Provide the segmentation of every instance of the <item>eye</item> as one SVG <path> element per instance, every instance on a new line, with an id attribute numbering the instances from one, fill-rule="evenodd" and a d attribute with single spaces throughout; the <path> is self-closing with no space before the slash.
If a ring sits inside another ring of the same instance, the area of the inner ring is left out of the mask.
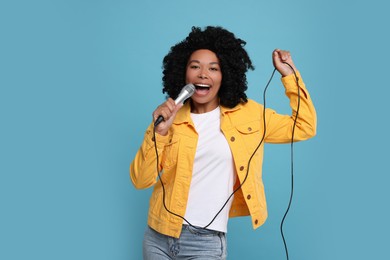
<path id="1" fill-rule="evenodd" d="M 197 69 L 200 67 L 197 65 L 190 65 L 189 67 L 192 69 Z"/>
<path id="2" fill-rule="evenodd" d="M 211 67 L 210 70 L 213 71 L 219 71 L 219 68 L 215 67 Z"/>

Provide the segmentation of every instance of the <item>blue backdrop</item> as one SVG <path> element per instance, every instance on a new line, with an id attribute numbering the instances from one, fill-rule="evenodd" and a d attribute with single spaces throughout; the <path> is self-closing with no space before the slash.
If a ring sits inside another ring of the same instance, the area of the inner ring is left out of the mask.
<path id="1" fill-rule="evenodd" d="M 316 105 L 318 116 L 318 133 L 315 138 L 295 145 L 295 195 L 291 210 L 285 223 L 285 232 L 291 259 L 301 260 L 390 259 L 388 234 L 390 214 L 389 205 L 389 107 L 387 102 L 390 86 L 388 82 L 389 58 L 389 7 L 385 0 L 359 1 L 249 1 L 182 1 L 130 1 L 46 0 L 29 1 L 0 1 L 0 259 L 141 259 L 143 233 L 146 225 L 148 202 L 151 190 L 136 190 L 129 181 L 128 167 L 140 144 L 154 108 L 165 99 L 161 91 L 162 59 L 171 46 L 184 38 L 192 26 L 221 25 L 248 42 L 247 49 L 256 67 L 248 76 L 250 98 L 262 102 L 262 91 L 272 71 L 271 51 L 277 47 L 290 50 Z M 253 232 L 249 218 L 232 219 L 229 225 L 229 259 L 285 259 L 279 224 L 287 205 L 290 189 L 290 145 L 266 145 L 264 176 L 269 208 L 269 220 L 259 229 Z M 277 76 L 269 88 L 267 104 L 281 113 L 289 113 L 288 102 Z"/>

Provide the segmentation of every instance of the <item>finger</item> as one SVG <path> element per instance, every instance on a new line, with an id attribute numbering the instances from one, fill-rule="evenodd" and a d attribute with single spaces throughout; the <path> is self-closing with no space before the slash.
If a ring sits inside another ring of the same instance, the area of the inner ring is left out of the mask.
<path id="1" fill-rule="evenodd" d="M 171 111 L 173 111 L 176 105 L 174 100 L 172 98 L 168 98 L 165 104 L 170 110 Z"/>
<path id="2" fill-rule="evenodd" d="M 281 50 L 278 52 L 280 57 L 281 61 L 286 61 L 291 58 L 291 55 L 289 51 L 283 50 Z"/>
<path id="3" fill-rule="evenodd" d="M 282 76 L 286 76 L 291 74 L 294 70 L 296 70 L 293 62 L 291 57 L 291 53 L 289 51 L 285 50 L 275 49 L 273 55 L 273 62 L 275 67 L 279 72 Z M 283 63 L 288 63 L 293 69 L 293 70 L 287 65 Z"/>
<path id="4" fill-rule="evenodd" d="M 171 113 L 175 108 L 175 103 L 170 97 L 164 104 L 164 108 L 169 110 Z"/>
<path id="5" fill-rule="evenodd" d="M 280 50 L 279 49 L 275 49 L 273 53 L 274 60 L 275 59 L 280 59 Z"/>
<path id="6" fill-rule="evenodd" d="M 280 51 L 279 49 L 275 49 L 273 52 L 273 58 L 272 56 L 273 60 L 274 66 L 278 66 L 280 64 L 281 60 L 279 52 Z"/>
<path id="7" fill-rule="evenodd" d="M 153 116 L 154 120 L 155 120 L 160 116 L 162 116 L 164 119 L 164 121 L 167 117 L 167 112 L 165 111 L 169 110 L 166 106 L 162 105 L 160 106 L 154 111 Z"/>
<path id="8" fill-rule="evenodd" d="M 160 114 L 164 119 L 164 121 L 169 120 L 170 117 L 172 113 L 170 113 L 172 112 L 166 109 L 165 109 L 163 110 L 162 110 Z"/>
<path id="9" fill-rule="evenodd" d="M 181 101 L 179 104 L 178 102 L 177 106 L 176 104 L 174 110 L 172 111 L 174 115 L 175 114 L 176 114 L 180 108 L 184 105 Z"/>
<path id="10" fill-rule="evenodd" d="M 275 49 L 273 53 L 274 62 L 276 62 L 278 64 L 288 61 L 291 57 L 290 52 L 288 51 L 277 49 Z"/>
<path id="11" fill-rule="evenodd" d="M 154 118 L 156 118 L 164 113 L 166 114 L 167 113 L 166 111 L 172 112 L 174 109 L 175 105 L 174 101 L 170 98 L 169 99 L 159 106 L 157 108 L 154 112 L 153 114 Z"/>

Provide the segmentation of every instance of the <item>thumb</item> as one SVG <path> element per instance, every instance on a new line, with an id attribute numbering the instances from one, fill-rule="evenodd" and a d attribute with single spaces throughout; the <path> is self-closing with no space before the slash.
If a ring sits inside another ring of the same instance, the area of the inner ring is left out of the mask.
<path id="1" fill-rule="evenodd" d="M 280 66 L 282 63 L 281 54 L 280 56 L 279 49 L 277 49 L 273 51 L 273 55 L 272 56 L 274 65 L 276 68 L 280 67 Z"/>
<path id="2" fill-rule="evenodd" d="M 178 103 L 175 107 L 173 111 L 173 114 L 176 115 L 176 113 L 181 109 L 179 108 L 183 107 L 183 103 L 179 102 L 181 103 Z"/>
<path id="3" fill-rule="evenodd" d="M 172 112 L 168 120 L 165 121 L 165 123 L 169 126 L 173 123 L 174 119 L 175 118 L 177 113 L 179 110 L 183 105 L 184 104 L 180 103 L 176 105 L 172 111 Z"/>

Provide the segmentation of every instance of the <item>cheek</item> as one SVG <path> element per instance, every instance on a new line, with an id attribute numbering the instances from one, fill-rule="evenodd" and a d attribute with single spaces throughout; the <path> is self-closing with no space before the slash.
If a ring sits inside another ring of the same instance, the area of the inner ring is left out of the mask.
<path id="1" fill-rule="evenodd" d="M 187 84 L 191 82 L 191 80 L 193 77 L 192 73 L 193 74 L 192 72 L 191 74 L 191 70 L 186 70 L 186 75 L 185 76 L 186 82 Z"/>
<path id="2" fill-rule="evenodd" d="M 214 84 L 216 84 L 221 85 L 222 81 L 222 75 L 217 75 L 213 78 Z"/>

